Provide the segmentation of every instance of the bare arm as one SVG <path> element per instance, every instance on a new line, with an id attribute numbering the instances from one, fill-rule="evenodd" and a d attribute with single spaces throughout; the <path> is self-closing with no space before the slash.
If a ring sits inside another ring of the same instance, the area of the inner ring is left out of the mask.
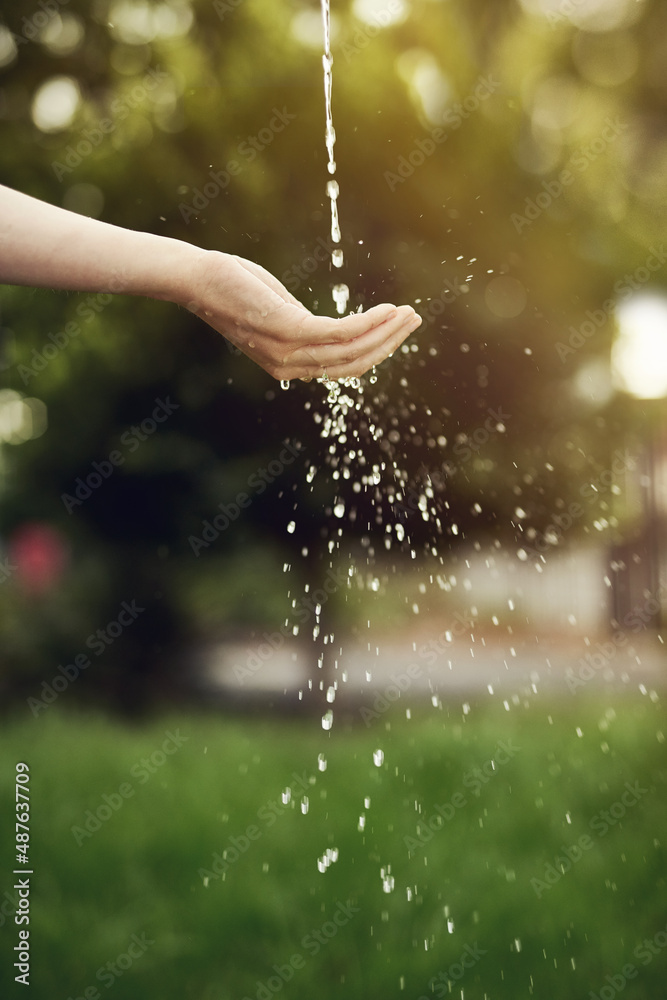
<path id="1" fill-rule="evenodd" d="M 207 251 L 178 240 L 117 227 L 58 208 L 0 185 L 0 282 L 81 291 L 124 293 L 172 301 L 190 309 L 277 379 L 318 377 L 325 370 L 331 378 L 362 374 L 392 353 L 422 321 L 410 306 L 378 305 L 365 313 L 339 319 L 314 316 L 289 293 L 280 282 L 260 266 L 239 257 L 216 251 Z"/>

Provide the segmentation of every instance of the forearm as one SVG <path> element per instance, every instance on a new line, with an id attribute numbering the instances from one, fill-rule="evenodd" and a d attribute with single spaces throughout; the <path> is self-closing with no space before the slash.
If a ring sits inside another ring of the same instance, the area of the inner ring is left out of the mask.
<path id="1" fill-rule="evenodd" d="M 0 185 L 0 282 L 81 291 L 121 293 L 168 300 L 188 307 L 277 379 L 320 377 L 326 370 L 331 378 L 358 376 L 389 357 L 421 321 L 410 306 L 397 307 L 386 304 L 336 320 L 313 315 L 270 273 L 252 261 L 222 252 L 204 250 L 181 241 L 112 226 L 42 202 Z"/>
<path id="2" fill-rule="evenodd" d="M 208 252 L 184 242 L 151 234 L 124 229 L 50 205 L 0 185 L 0 282 L 81 291 L 111 292 L 165 299 L 185 304 L 192 298 L 194 272 Z"/>

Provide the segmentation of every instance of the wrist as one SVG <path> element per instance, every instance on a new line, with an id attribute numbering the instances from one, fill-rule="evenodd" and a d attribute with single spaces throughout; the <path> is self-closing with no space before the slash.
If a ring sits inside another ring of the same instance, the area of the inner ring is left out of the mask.
<path id="1" fill-rule="evenodd" d="M 180 262 L 174 296 L 171 300 L 204 317 L 211 315 L 214 305 L 219 306 L 221 284 L 225 279 L 226 267 L 233 258 L 222 251 L 206 250 L 185 243 L 189 253 L 183 255 Z"/>
<path id="2" fill-rule="evenodd" d="M 191 308 L 193 302 L 202 301 L 202 276 L 207 270 L 207 263 L 210 252 L 187 242 L 174 239 L 166 239 L 167 245 L 159 248 L 163 251 L 154 258 L 159 263 L 150 282 L 152 289 L 146 292 L 152 298 L 170 301 L 181 306 Z"/>

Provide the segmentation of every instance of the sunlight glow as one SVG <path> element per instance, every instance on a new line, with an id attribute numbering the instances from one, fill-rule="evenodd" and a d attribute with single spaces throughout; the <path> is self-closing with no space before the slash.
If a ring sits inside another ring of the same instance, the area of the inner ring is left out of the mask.
<path id="1" fill-rule="evenodd" d="M 653 294 L 642 294 L 627 300 L 617 307 L 618 334 L 612 350 L 612 365 L 614 384 L 620 389 L 642 399 L 667 397 L 667 298 Z"/>

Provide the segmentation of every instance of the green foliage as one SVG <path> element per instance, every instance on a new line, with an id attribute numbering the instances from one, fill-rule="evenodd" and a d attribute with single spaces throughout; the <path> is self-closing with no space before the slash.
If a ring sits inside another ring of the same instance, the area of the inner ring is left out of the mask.
<path id="1" fill-rule="evenodd" d="M 663 994 L 662 955 L 645 964 L 634 951 L 664 929 L 664 853 L 659 834 L 665 823 L 664 710 L 644 697 L 614 702 L 576 701 L 576 726 L 571 706 L 537 702 L 511 711 L 474 704 L 465 716 L 452 707 L 407 719 L 388 712 L 367 730 L 337 712 L 333 730 L 325 735 L 314 719 L 291 724 L 182 715 L 137 728 L 51 709 L 36 722 L 9 721 L 0 737 L 3 761 L 19 760 L 30 744 L 32 881 L 30 939 L 33 948 L 31 994 L 36 1000 L 81 995 L 88 985 L 106 989 L 96 973 L 125 952 L 134 934 L 155 942 L 113 983 L 114 997 L 215 1000 L 257 996 L 258 987 L 299 953 L 306 960 L 284 991 L 291 997 L 439 996 L 427 985 L 477 945 L 484 954 L 451 985 L 467 994 L 501 1000 L 538 994 L 559 999 L 596 992 L 629 961 L 639 970 L 624 994 L 633 1000 Z M 547 889 L 534 889 L 548 865 L 587 832 L 594 844 Z M 17 932 L 9 905 L 2 912 L 0 980 L 4 995 L 13 995 L 10 954 Z M 629 783 L 646 792 L 603 832 L 591 830 L 591 821 L 618 801 Z M 331 920 L 340 902 L 356 909 L 315 953 L 305 939 Z M 13 810 L 12 768 L 4 768 L 0 782 L 5 817 Z M 436 806 L 445 807 L 459 793 L 466 801 L 438 826 Z M 182 746 L 166 755 L 158 751 L 171 733 Z M 102 823 L 89 837 L 84 827 L 101 808 Z M 324 872 L 316 864 L 330 850 L 338 855 Z M 381 870 L 395 879 L 393 891 L 384 893 Z M 7 861 L 1 895 L 12 889 Z M 384 763 L 374 766 L 373 751 L 384 750 Z M 318 770 L 318 753 L 326 757 L 326 771 Z M 282 804 L 286 786 L 292 787 L 291 802 Z M 513 754 L 502 762 L 501 741 Z"/>
<path id="2" fill-rule="evenodd" d="M 426 317 L 413 352 L 403 353 L 382 370 L 373 408 L 393 436 L 382 444 L 411 477 L 453 462 L 445 496 L 436 498 L 444 521 L 461 529 L 441 542 L 443 550 L 482 530 L 513 541 L 517 503 L 528 512 L 523 528 L 542 529 L 607 462 L 618 441 L 620 410 L 595 388 L 593 363 L 607 358 L 613 323 L 610 316 L 570 347 L 587 314 L 623 291 L 663 236 L 665 9 L 657 0 L 617 6 L 622 15 L 603 30 L 529 12 L 537 3 L 415 0 L 403 21 L 380 30 L 359 20 L 351 3 L 334 4 L 334 111 L 345 268 L 354 307 L 385 300 L 417 302 Z M 305 44 L 295 36 L 296 19 L 319 8 L 285 0 L 244 0 L 239 4 L 70 1 L 40 35 L 39 6 L 20 0 L 4 15 L 17 47 L 13 57 L 6 32 L 0 91 L 2 181 L 39 197 L 106 220 L 251 257 L 279 275 L 310 308 L 331 313 L 329 264 L 302 269 L 328 231 L 320 41 Z M 251 470 L 268 462 L 289 435 L 305 442 L 307 460 L 322 466 L 326 449 L 302 404 L 320 397 L 317 385 L 282 394 L 259 369 L 228 351 L 223 342 L 189 313 L 163 303 L 116 298 L 106 305 L 79 294 L 1 288 L 5 387 L 45 402 L 49 428 L 42 438 L 3 448 L 2 517 L 5 538 L 30 519 L 56 526 L 72 554 L 64 593 L 89 593 L 91 628 L 132 591 L 176 593 L 193 574 L 187 536 L 245 485 L 233 470 L 241 460 Z M 327 513 L 336 490 L 350 503 L 352 483 L 321 478 L 314 496 L 302 480 L 300 463 L 293 498 L 282 481 L 220 540 L 207 575 L 218 573 L 218 560 L 260 559 L 264 541 L 277 554 L 294 501 L 304 512 L 293 541 L 304 545 L 331 531 Z M 172 394 L 180 411 L 94 498 L 68 516 L 60 495 L 114 448 L 129 426 L 147 416 L 157 397 Z M 81 99 L 71 123 L 44 132 L 33 121 L 33 99 L 57 75 L 76 81 Z M 17 654 L 1 667 L 7 677 L 39 669 L 43 652 L 17 655 L 28 624 L 14 592 L 0 624 L 3 647 Z M 467 462 L 457 454 L 498 406 L 510 415 L 505 435 L 495 435 Z M 175 634 L 198 632 L 194 598 L 168 610 Z M 78 331 L 42 370 L 26 370 L 69 322 Z M 260 619 L 278 579 L 260 573 L 248 618 Z M 576 530 L 612 513 L 603 496 Z M 63 644 L 75 649 L 83 631 L 74 623 L 61 629 Z M 225 184 L 211 181 L 211 171 L 223 177 L 232 160 L 241 167 Z M 276 111 L 294 116 L 279 132 L 269 129 Z M 501 276 L 512 280 L 494 302 L 491 281 Z M 361 516 L 345 530 L 360 534 L 373 519 Z M 422 150 L 437 127 L 443 135 L 427 155 Z M 565 169 L 575 178 L 550 197 Z M 105 565 L 92 582 L 87 559 Z M 225 627 L 230 615 L 224 612 L 206 627 Z M 664 286 L 664 265 L 651 282 Z M 608 121 L 620 124 L 604 141 Z M 528 202 L 540 207 L 532 221 Z"/>

